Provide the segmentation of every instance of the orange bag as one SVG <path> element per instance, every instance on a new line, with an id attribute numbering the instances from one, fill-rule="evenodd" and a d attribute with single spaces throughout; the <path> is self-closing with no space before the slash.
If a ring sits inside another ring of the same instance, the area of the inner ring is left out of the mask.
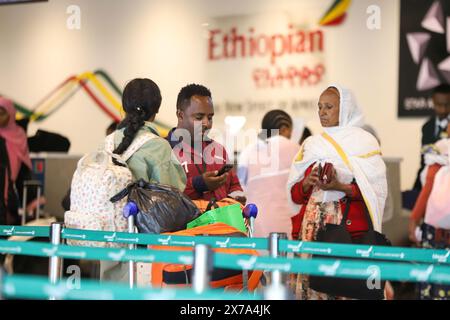
<path id="1" fill-rule="evenodd" d="M 239 204 L 243 210 L 244 206 L 242 204 L 234 199 L 230 198 L 224 198 L 218 201 L 213 201 L 212 205 L 212 209 L 219 207 L 222 207 L 235 204 Z M 193 200 L 194 203 L 199 209 L 202 213 L 206 212 L 209 205 L 211 201 L 200 199 L 198 200 Z"/>
<path id="2" fill-rule="evenodd" d="M 182 287 L 191 286 L 191 276 L 192 266 L 179 264 L 167 263 L 152 263 L 152 287 Z M 165 233 L 166 235 L 189 236 L 205 236 L 209 235 L 213 236 L 236 237 L 246 237 L 246 235 L 237 229 L 222 223 L 217 223 L 209 225 L 193 228 L 171 233 Z M 238 270 L 214 268 L 211 277 L 210 288 L 223 288 L 226 290 L 239 290 L 243 289 L 243 270 Z M 259 285 L 263 272 L 261 271 L 248 271 L 248 281 L 247 286 L 249 291 L 254 291 Z M 235 249 L 213 248 L 213 251 L 217 253 L 259 255 L 256 250 L 248 249 Z M 148 246 L 154 250 L 175 250 L 192 251 L 193 247 L 155 246 Z"/>

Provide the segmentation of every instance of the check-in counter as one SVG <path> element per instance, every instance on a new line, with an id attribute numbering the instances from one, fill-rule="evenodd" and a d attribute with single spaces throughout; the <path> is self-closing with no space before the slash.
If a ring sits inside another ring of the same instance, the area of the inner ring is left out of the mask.
<path id="1" fill-rule="evenodd" d="M 62 200 L 66 194 L 70 187 L 72 178 L 81 155 L 70 155 L 62 153 L 32 153 L 31 156 L 34 178 L 35 179 L 41 182 L 43 194 L 47 200 L 43 210 L 50 215 L 55 217 L 59 220 L 63 220 L 64 216 L 64 210 L 61 205 Z"/>

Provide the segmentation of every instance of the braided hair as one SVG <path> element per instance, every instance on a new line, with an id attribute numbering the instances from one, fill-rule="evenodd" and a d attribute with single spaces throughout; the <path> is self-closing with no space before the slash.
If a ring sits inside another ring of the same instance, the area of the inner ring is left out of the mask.
<path id="1" fill-rule="evenodd" d="M 123 93 L 122 102 L 126 116 L 124 120 L 119 124 L 118 129 L 125 128 L 123 140 L 113 152 L 116 154 L 121 154 L 126 151 L 133 141 L 138 131 L 144 124 L 144 122 L 154 116 L 159 110 L 162 99 L 160 90 L 156 83 L 149 79 L 139 79 L 139 78 L 130 81 L 126 86 Z"/>
<path id="2" fill-rule="evenodd" d="M 283 127 L 292 127 L 293 123 L 292 119 L 289 114 L 282 110 L 276 109 L 278 110 L 272 110 L 267 113 L 264 117 L 262 121 L 262 129 L 267 132 L 267 138 L 271 138 L 271 130 L 279 130 Z"/>

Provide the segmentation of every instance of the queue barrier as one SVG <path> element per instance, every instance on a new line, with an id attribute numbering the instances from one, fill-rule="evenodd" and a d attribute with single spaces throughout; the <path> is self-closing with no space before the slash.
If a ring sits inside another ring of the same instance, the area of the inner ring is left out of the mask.
<path id="1" fill-rule="evenodd" d="M 428 249 L 397 247 L 343 244 L 299 241 L 280 239 L 279 244 L 279 252 L 301 254 L 314 254 L 324 256 L 378 260 L 440 264 L 450 264 L 450 250 L 440 249 Z M 269 246 L 269 240 L 265 238 L 249 238 L 204 236 L 185 236 L 163 235 L 116 232 L 82 230 L 63 228 L 61 235 L 62 239 L 93 241 L 139 245 L 184 246 L 192 247 L 198 244 L 205 244 L 215 248 L 243 248 L 259 250 L 267 250 Z M 0 236 L 22 236 L 49 237 L 50 227 L 30 227 L 0 226 Z"/>
<path id="2" fill-rule="evenodd" d="M 450 284 L 450 265 L 428 264 L 371 261 L 321 258 L 295 258 L 242 255 L 234 255 L 219 253 L 214 253 L 213 267 L 240 270 L 260 270 L 274 272 L 280 271 L 284 273 L 299 273 L 319 276 L 338 277 L 358 279 L 364 279 L 377 276 L 383 280 L 419 282 L 425 282 L 443 284 Z M 70 246 L 36 242 L 19 242 L 0 240 L 0 252 L 9 254 L 76 259 L 118 261 L 123 262 L 131 261 L 152 263 L 157 262 L 184 264 L 189 265 L 194 263 L 193 253 L 189 251 L 169 251 L 145 249 L 128 249 L 85 247 Z"/>
<path id="3" fill-rule="evenodd" d="M 3 285 L 0 284 L 0 294 L 9 299 L 47 299 L 52 296 L 56 300 L 262 300 L 262 294 L 239 293 L 239 295 L 221 290 L 208 290 L 198 293 L 190 289 L 178 289 L 167 288 L 163 289 L 141 288 L 135 288 L 131 289 L 125 284 L 108 283 L 84 280 L 78 284 L 74 283 L 71 279 L 62 279 L 56 284 L 50 283 L 48 279 L 44 277 L 13 275 L 3 277 Z"/>
<path id="4" fill-rule="evenodd" d="M 47 237 L 48 238 L 50 234 L 50 227 L 40 226 L 35 227 L 33 226 L 18 226 L 4 225 L 0 225 L 0 237 L 19 236 L 29 236 L 39 238 L 43 238 Z"/>

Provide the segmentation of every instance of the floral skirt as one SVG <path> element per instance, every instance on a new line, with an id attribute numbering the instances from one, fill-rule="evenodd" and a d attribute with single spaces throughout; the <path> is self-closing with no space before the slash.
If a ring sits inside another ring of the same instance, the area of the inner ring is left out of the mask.
<path id="1" fill-rule="evenodd" d="M 319 230 L 323 228 L 327 224 L 340 224 L 342 217 L 341 207 L 339 201 L 322 203 L 316 202 L 312 196 L 306 207 L 301 229 L 300 238 L 303 241 L 315 241 Z M 324 293 L 318 292 L 310 288 L 309 287 L 309 276 L 302 274 L 291 274 L 290 285 L 291 289 L 295 294 L 295 298 L 298 300 L 345 300 L 349 298 L 332 296 Z M 311 258 L 311 254 L 300 254 L 299 257 L 306 259 Z"/>

